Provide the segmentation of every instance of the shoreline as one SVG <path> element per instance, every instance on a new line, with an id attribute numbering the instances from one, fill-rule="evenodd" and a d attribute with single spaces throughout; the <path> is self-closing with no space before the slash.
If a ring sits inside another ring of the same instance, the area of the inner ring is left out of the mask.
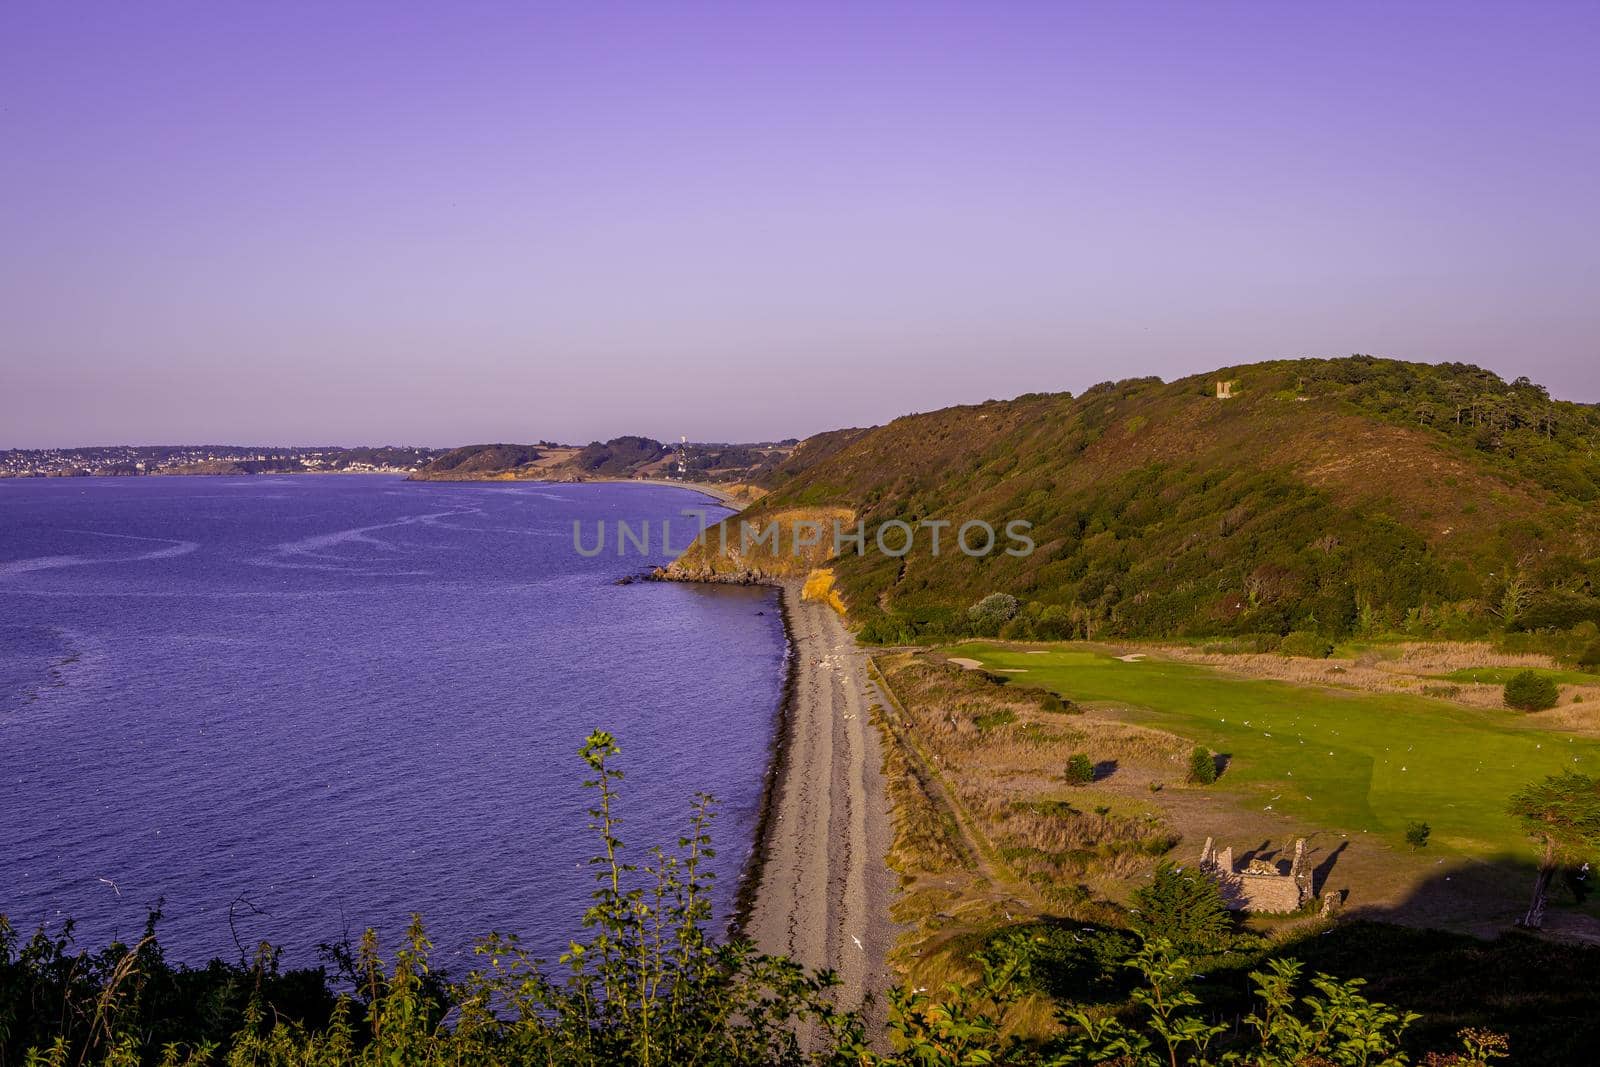
<path id="1" fill-rule="evenodd" d="M 435 477 L 419 478 L 408 475 L 404 480 L 411 483 L 460 485 L 485 484 L 505 485 L 510 484 L 564 487 L 604 484 L 630 484 L 677 488 L 699 493 L 735 510 L 741 510 L 752 502 L 722 488 L 716 483 L 687 482 L 669 479 L 618 477 L 598 477 L 578 479 L 514 478 L 493 476 L 477 477 Z"/>
<path id="2" fill-rule="evenodd" d="M 776 815 L 779 786 L 788 768 L 791 729 L 794 721 L 798 687 L 799 653 L 794 640 L 794 625 L 790 614 L 787 592 L 783 586 L 775 585 L 785 645 L 784 680 L 775 716 L 774 730 L 766 766 L 751 850 L 740 872 L 733 913 L 728 924 L 728 934 L 739 937 L 745 933 L 755 907 L 771 843 L 770 839 Z"/>
<path id="3" fill-rule="evenodd" d="M 842 1009 L 866 1005 L 869 1025 L 881 1024 L 887 1016 L 887 990 L 895 983 L 887 961 L 898 932 L 888 913 L 899 882 L 886 862 L 894 831 L 883 773 L 882 738 L 868 711 L 877 701 L 864 654 L 831 605 L 802 599 L 800 581 L 769 583 L 778 591 L 789 656 L 778 724 L 764 784 L 754 846 L 741 876 L 732 928 L 766 954 L 787 957 L 813 971 L 827 968 L 839 977 L 834 1000 Z"/>

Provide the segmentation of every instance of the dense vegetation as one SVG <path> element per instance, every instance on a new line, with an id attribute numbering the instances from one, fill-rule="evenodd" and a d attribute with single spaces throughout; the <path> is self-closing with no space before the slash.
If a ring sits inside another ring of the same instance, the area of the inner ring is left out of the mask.
<path id="1" fill-rule="evenodd" d="M 1551 679 L 1530 670 L 1525 670 L 1517 673 L 1506 682 L 1504 689 L 1504 702 L 1507 707 L 1528 711 L 1539 711 L 1554 707 L 1558 700 L 1559 692 L 1557 684 Z"/>
<path id="2" fill-rule="evenodd" d="M 983 981 L 893 994 L 887 1035 L 867 1034 L 861 1013 L 832 1003 L 833 976 L 807 974 L 789 961 L 759 956 L 745 942 L 717 943 L 706 937 L 710 802 L 702 800 L 676 850 L 653 849 L 639 865 L 628 862 L 621 839 L 613 738 L 597 732 L 581 751 L 592 773 L 596 889 L 583 921 L 588 933 L 554 963 L 533 959 L 513 938 L 491 935 L 477 947 L 478 966 L 460 978 L 433 971 L 420 922 L 388 963 L 370 932 L 358 947 L 328 950 L 329 968 L 282 973 L 276 953 L 264 947 L 252 961 L 190 969 L 165 962 L 152 926 L 138 943 L 86 955 L 42 934 L 22 943 L 0 922 L 0 1064 L 283 1064 L 847 1064 L 901 1067 L 991 1063 L 1053 1065 L 1405 1065 L 1406 1031 L 1419 1017 L 1369 998 L 1360 980 L 1307 975 L 1304 965 L 1278 956 L 1248 963 L 1249 999 L 1236 1004 L 1230 983 L 1205 983 L 1198 962 L 1227 949 L 1228 920 L 1199 881 L 1171 870 L 1147 892 L 1137 934 L 1097 934 L 1095 964 L 1077 979 L 1061 980 L 1085 939 L 1053 941 L 1019 931 L 983 952 Z M 1005 1006 L 1029 985 L 1045 979 L 1061 984 L 1061 1036 L 1043 1044 L 1024 1042 L 1004 1032 Z M 1426 1063 L 1483 1065 L 1504 1054 L 1505 1037 L 1470 1026 Z"/>
<path id="3" fill-rule="evenodd" d="M 1362 357 L 1260 363 L 1169 383 L 1144 378 L 1095 386 L 1081 395 L 1039 394 L 928 413 L 806 444 L 768 479 L 775 489 L 747 518 L 818 504 L 850 506 L 872 529 L 884 521 L 1030 521 L 1037 548 L 1029 557 L 934 555 L 925 536 L 907 557 L 848 553 L 836 563 L 839 586 L 866 639 L 897 643 L 922 636 L 982 635 L 1044 638 L 1258 634 L 1273 641 L 1387 632 L 1456 637 L 1514 630 L 1560 634 L 1574 659 L 1600 630 L 1600 407 L 1552 400 L 1540 386 L 1459 364 L 1434 366 Z M 996 592 L 1015 596 L 1023 605 L 1012 619 L 968 610 Z M 1217 380 L 1234 380 L 1233 399 L 1215 398 Z"/>
<path id="4" fill-rule="evenodd" d="M 625 476 L 638 468 L 661 458 L 668 453 L 660 441 L 636 436 L 624 436 L 605 442 L 593 442 L 581 449 L 571 462 L 578 468 L 589 473 L 610 476 Z"/>
<path id="5" fill-rule="evenodd" d="M 500 443 L 464 446 L 449 450 L 436 458 L 413 477 L 423 479 L 451 476 L 459 477 L 512 470 L 537 461 L 542 454 L 534 446 Z"/>
<path id="6" fill-rule="evenodd" d="M 574 481 L 596 478 L 668 477 L 693 482 L 761 482 L 789 457 L 795 442 L 708 445 L 704 444 L 668 445 L 650 438 L 630 435 L 578 446 L 540 442 L 537 446 L 497 444 L 464 446 L 447 452 L 414 475 L 415 480 L 500 480 L 515 479 Z"/>

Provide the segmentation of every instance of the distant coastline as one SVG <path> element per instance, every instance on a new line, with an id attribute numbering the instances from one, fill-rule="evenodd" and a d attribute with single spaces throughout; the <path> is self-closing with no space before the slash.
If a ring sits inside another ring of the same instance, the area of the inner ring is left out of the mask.
<path id="1" fill-rule="evenodd" d="M 0 478 L 43 478 L 182 476 L 228 476 L 330 473 L 389 474 L 416 481 L 487 482 L 518 481 L 564 483 L 636 481 L 692 487 L 727 503 L 750 503 L 764 494 L 765 478 L 789 458 L 798 442 L 790 440 L 744 444 L 664 443 L 647 437 L 626 436 L 582 446 L 543 441 L 532 444 L 476 444 L 447 449 L 416 446 L 276 446 L 225 444 L 87 446 L 66 448 L 0 449 Z"/>

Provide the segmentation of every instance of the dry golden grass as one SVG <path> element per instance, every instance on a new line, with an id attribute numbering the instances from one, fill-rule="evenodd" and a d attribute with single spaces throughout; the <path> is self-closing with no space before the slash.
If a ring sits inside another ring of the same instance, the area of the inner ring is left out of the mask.
<path id="1" fill-rule="evenodd" d="M 995 927 L 1044 914 L 1115 923 L 1120 912 L 1107 898 L 1107 887 L 1144 876 L 1179 837 L 1157 808 L 1065 782 L 1064 767 L 1073 753 L 1086 752 L 1105 768 L 1139 766 L 1148 775 L 1176 778 L 1188 749 L 1178 738 L 1152 729 L 1083 716 L 1053 694 L 962 669 L 928 653 L 881 654 L 874 661 L 891 702 L 878 715 L 886 740 L 886 773 L 895 814 L 895 839 L 889 860 L 903 880 L 894 918 L 908 927 L 891 959 L 911 984 L 929 987 L 978 975 L 969 955 Z M 1030 998 L 1008 1015 L 1008 1026 L 1020 1032 L 1043 1035 L 1054 1027 L 1048 1005 Z"/>
<path id="2" fill-rule="evenodd" d="M 1446 674 L 1456 670 L 1487 667 L 1519 667 L 1554 668 L 1559 664 L 1547 655 L 1526 653 L 1521 654 L 1499 651 L 1489 644 L 1481 642 L 1415 642 L 1398 645 L 1398 657 L 1391 662 L 1394 670 L 1417 674 Z"/>
<path id="3" fill-rule="evenodd" d="M 1557 668 L 1559 663 L 1543 654 L 1502 652 L 1483 642 L 1410 642 L 1369 650 L 1352 657 L 1312 658 L 1287 656 L 1275 653 L 1241 653 L 1184 646 L 1154 646 L 1164 655 L 1177 660 L 1214 666 L 1242 675 L 1307 685 L 1338 686 L 1373 692 L 1398 692 L 1449 700 L 1472 707 L 1493 708 L 1503 707 L 1503 685 L 1490 683 L 1448 680 L 1442 677 L 1458 670 L 1478 668 Z M 1600 707 L 1589 713 L 1582 707 L 1600 702 L 1600 686 L 1562 686 L 1561 708 L 1574 707 L 1560 722 L 1564 727 L 1592 733 L 1600 730 Z"/>

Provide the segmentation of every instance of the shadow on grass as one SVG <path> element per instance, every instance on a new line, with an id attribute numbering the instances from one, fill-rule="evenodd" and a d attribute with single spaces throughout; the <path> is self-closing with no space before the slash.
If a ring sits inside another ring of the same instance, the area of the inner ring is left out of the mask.
<path id="1" fill-rule="evenodd" d="M 1421 1016 L 1407 1032 L 1407 1048 L 1417 1059 L 1426 1051 L 1458 1047 L 1455 1035 L 1467 1026 L 1502 1032 L 1511 1038 L 1512 1064 L 1591 1065 L 1600 1061 L 1600 945 L 1572 939 L 1600 927 L 1565 888 L 1554 891 L 1545 934 L 1517 930 L 1510 925 L 1524 912 L 1535 874 L 1531 864 L 1505 859 L 1443 868 L 1398 905 L 1354 907 L 1338 923 L 1312 923 L 1265 938 L 1246 934 L 1230 951 L 1204 958 L 1195 987 L 1207 1014 L 1218 1021 L 1239 1020 L 1257 1008 L 1250 975 L 1275 957 L 1301 960 L 1305 993 L 1315 973 L 1365 981 L 1364 995 Z M 1128 975 L 1114 963 L 1134 939 L 1127 932 L 1057 917 L 1008 928 L 989 937 L 985 951 L 1021 957 L 1026 986 L 1065 1003 L 1100 1005 L 1122 1002 L 1131 990 Z M 1342 841 L 1329 850 L 1314 849 L 1310 856 L 1315 891 L 1344 894 L 1338 883 L 1339 861 L 1350 845 Z M 1485 915 L 1487 902 L 1504 902 L 1502 924 L 1482 926 L 1483 937 L 1425 927 L 1429 920 L 1457 923 L 1462 915 Z M 1282 853 L 1264 842 L 1242 857 L 1286 861 Z"/>
<path id="2" fill-rule="evenodd" d="M 1593 977 L 1600 972 L 1600 946 L 1575 939 L 1596 925 L 1568 892 L 1554 890 L 1545 934 L 1514 929 L 1525 908 L 1535 875 L 1533 864 L 1510 858 L 1442 867 L 1395 906 L 1354 906 L 1336 925 L 1318 924 L 1267 949 L 1256 959 L 1208 969 L 1203 995 L 1209 1008 L 1226 1013 L 1249 1011 L 1250 971 L 1260 967 L 1268 955 L 1301 960 L 1308 975 L 1319 972 L 1367 981 L 1366 995 L 1422 1016 L 1407 1033 L 1411 1052 L 1454 1047 L 1454 1035 L 1465 1026 L 1505 1032 L 1511 1039 L 1512 1063 L 1580 1065 L 1600 1062 L 1600 990 Z M 1317 857 L 1311 874 L 1316 893 L 1344 892 L 1338 884 L 1338 861 L 1348 841 Z M 1502 918 L 1476 927 L 1484 936 L 1426 928 L 1432 924 L 1466 925 L 1465 918 L 1495 913 L 1497 903 Z"/>

